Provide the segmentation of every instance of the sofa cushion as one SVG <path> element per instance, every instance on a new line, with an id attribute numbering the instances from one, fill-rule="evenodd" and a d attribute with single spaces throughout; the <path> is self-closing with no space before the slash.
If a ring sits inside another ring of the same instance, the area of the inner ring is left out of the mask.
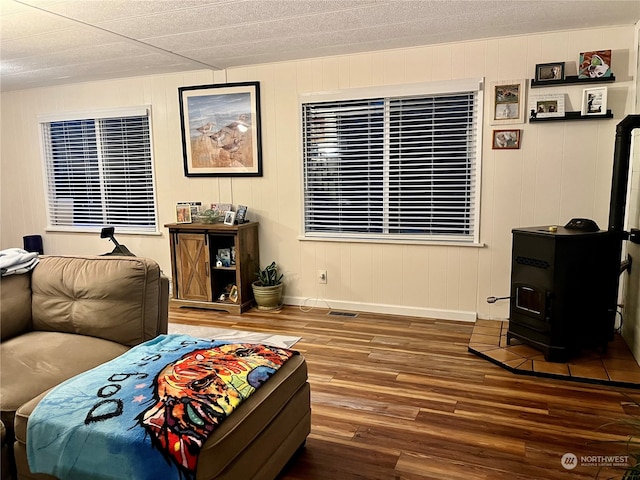
<path id="1" fill-rule="evenodd" d="M 8 339 L 20 334 L 31 330 L 31 300 L 30 273 L 17 274 L 1 277 L 0 284 L 0 335 L 2 340 Z"/>
<path id="2" fill-rule="evenodd" d="M 87 336 L 57 332 L 33 331 L 3 342 L 0 351 L 0 407 L 1 419 L 10 430 L 13 425 L 15 412 L 21 405 L 61 382 L 114 358 L 127 351 L 127 347 L 111 341 Z"/>
<path id="3" fill-rule="evenodd" d="M 40 262 L 31 274 L 33 330 L 66 332 L 97 337 L 132 346 L 158 335 L 159 301 L 161 287 L 159 266 L 156 262 L 142 257 L 76 256 L 42 256 Z"/>

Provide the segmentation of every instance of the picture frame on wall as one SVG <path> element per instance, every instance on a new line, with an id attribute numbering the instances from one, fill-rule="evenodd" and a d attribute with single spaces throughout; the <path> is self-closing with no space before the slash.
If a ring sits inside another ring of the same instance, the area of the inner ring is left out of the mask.
<path id="1" fill-rule="evenodd" d="M 535 74 L 535 82 L 550 82 L 559 80 L 563 80 L 565 77 L 565 62 L 555 62 L 553 63 L 545 63 L 536 65 Z"/>
<path id="2" fill-rule="evenodd" d="M 524 78 L 519 80 L 491 82 L 491 116 L 493 125 L 504 124 L 511 124 L 524 123 L 525 119 L 525 101 L 526 93 L 525 86 L 526 84 Z"/>
<path id="3" fill-rule="evenodd" d="M 505 149 L 519 149 L 520 145 L 521 129 L 502 129 L 500 130 L 493 130 L 493 134 L 492 149 L 498 150 Z"/>
<path id="4" fill-rule="evenodd" d="M 529 106 L 531 118 L 540 118 L 561 117 L 565 116 L 565 94 L 547 94 L 545 95 L 534 95 L 529 98 Z"/>
<path id="5" fill-rule="evenodd" d="M 580 53 L 578 69 L 578 79 L 610 77 L 612 76 L 611 63 L 611 50 L 599 50 L 597 51 L 589 51 Z"/>
<path id="6" fill-rule="evenodd" d="M 260 93 L 259 82 L 245 82 L 183 87 L 178 88 L 184 165 L 184 172 L 187 177 L 209 177 L 262 176 L 261 128 L 260 115 Z"/>
<path id="7" fill-rule="evenodd" d="M 607 115 L 607 94 L 608 90 L 607 87 L 599 87 L 597 88 L 589 88 L 583 90 L 582 102 L 581 115 L 585 116 L 598 115 Z"/>

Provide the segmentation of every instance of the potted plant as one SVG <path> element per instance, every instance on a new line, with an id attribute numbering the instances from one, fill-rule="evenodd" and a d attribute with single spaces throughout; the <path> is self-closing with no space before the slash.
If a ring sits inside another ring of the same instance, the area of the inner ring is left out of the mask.
<path id="1" fill-rule="evenodd" d="M 282 299 L 283 285 L 282 280 L 284 275 L 279 273 L 275 261 L 263 269 L 259 268 L 257 272 L 258 279 L 252 283 L 252 287 L 258 310 L 279 310 L 282 306 Z"/>

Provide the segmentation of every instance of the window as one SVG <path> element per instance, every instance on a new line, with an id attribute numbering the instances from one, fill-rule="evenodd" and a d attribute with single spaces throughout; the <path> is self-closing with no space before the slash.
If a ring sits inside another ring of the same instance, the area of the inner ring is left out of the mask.
<path id="1" fill-rule="evenodd" d="M 74 118 L 41 119 L 47 197 L 49 229 L 71 231 L 96 231 L 106 225 L 115 226 L 117 231 L 128 233 L 157 233 L 157 220 L 151 142 L 150 117 L 148 108 L 140 108 L 105 112 Z"/>
<path id="2" fill-rule="evenodd" d="M 480 132 L 478 113 L 482 111 L 480 80 L 405 87 L 391 93 L 367 90 L 356 99 L 354 93 L 314 94 L 302 97 L 304 192 L 304 237 L 367 239 L 478 242 L 477 214 L 477 179 Z"/>

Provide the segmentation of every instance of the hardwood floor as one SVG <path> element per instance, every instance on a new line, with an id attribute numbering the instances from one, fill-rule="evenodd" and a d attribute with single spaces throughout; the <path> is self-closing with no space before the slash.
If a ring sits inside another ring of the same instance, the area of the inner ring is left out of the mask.
<path id="1" fill-rule="evenodd" d="M 295 346 L 307 359 L 312 395 L 312 430 L 305 447 L 282 474 L 280 480 L 419 480 L 428 479 L 545 480 L 568 479 L 621 478 L 622 469 L 599 467 L 604 460 L 590 456 L 628 455 L 627 447 L 611 441 L 624 441 L 632 430 L 615 422 L 640 412 L 629 399 L 640 399 L 638 390 L 516 375 L 466 351 L 474 324 L 468 323 L 361 313 L 355 319 L 328 315 L 326 310 L 318 309 L 305 313 L 297 307 L 287 306 L 279 313 L 264 313 L 253 310 L 241 315 L 172 307 L 169 321 L 302 336 Z M 562 466 L 561 457 L 571 452 L 577 457 L 575 469 L 569 470 Z"/>

